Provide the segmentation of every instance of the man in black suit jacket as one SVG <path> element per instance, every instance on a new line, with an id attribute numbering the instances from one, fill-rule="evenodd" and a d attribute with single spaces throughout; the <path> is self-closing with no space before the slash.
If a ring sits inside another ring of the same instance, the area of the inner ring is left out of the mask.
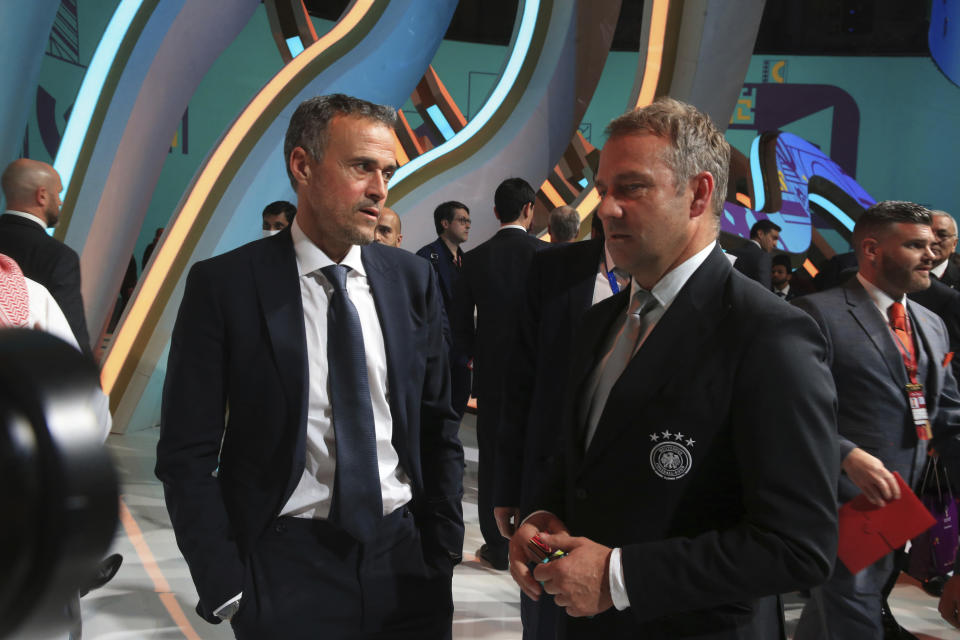
<path id="1" fill-rule="evenodd" d="M 771 273 L 771 291 L 780 298 L 786 301 L 790 301 L 797 295 L 791 285 L 792 273 L 792 264 L 789 256 L 785 254 L 781 254 L 773 257 Z"/>
<path id="2" fill-rule="evenodd" d="M 612 121 L 596 177 L 606 241 L 613 258 L 634 277 L 632 288 L 593 307 L 584 317 L 566 391 L 563 455 L 554 478 L 525 510 L 530 514 L 511 540 L 511 572 L 526 594 L 536 599 L 544 589 L 567 612 L 561 637 L 726 640 L 767 640 L 784 636 L 777 594 L 815 585 L 827 578 L 836 549 L 835 481 L 838 474 L 834 388 L 825 363 L 825 341 L 812 320 L 734 271 L 716 242 L 729 158 L 729 145 L 704 113 L 671 99 L 662 99 Z M 528 542 L 535 533 L 566 557 L 528 570 Z"/>
<path id="3" fill-rule="evenodd" d="M 429 260 L 438 278 L 444 309 L 448 317 L 453 311 L 453 293 L 456 282 L 459 278 L 463 262 L 463 252 L 460 245 L 467 241 L 471 224 L 469 208 L 464 204 L 456 201 L 448 201 L 437 206 L 434 212 L 434 220 L 438 238 L 416 251 L 417 255 Z M 470 371 L 467 362 L 462 357 L 458 360 L 451 360 L 452 404 L 457 413 L 462 416 L 469 398 L 470 390 Z"/>
<path id="4" fill-rule="evenodd" d="M 781 228 L 770 220 L 765 219 L 757 221 L 751 228 L 749 240 L 740 247 L 730 251 L 728 253 L 737 257 L 734 267 L 749 278 L 755 280 L 768 289 L 771 287 L 771 276 L 772 260 L 771 255 L 777 245 Z"/>
<path id="5" fill-rule="evenodd" d="M 553 247 L 535 254 L 528 281 L 526 303 L 519 327 L 519 335 L 512 359 L 511 374 L 515 382 L 508 390 L 499 429 L 495 502 L 495 514 L 501 533 L 510 538 L 518 522 L 519 507 L 532 501 L 538 488 L 556 461 L 563 405 L 558 396 L 562 396 L 569 371 L 570 353 L 576 341 L 577 330 L 583 315 L 593 304 L 619 291 L 620 285 L 616 278 L 608 279 L 610 273 L 601 238 Z M 535 603 L 524 595 L 521 600 L 521 616 L 525 638 L 554 638 L 557 609 L 546 597 Z"/>
<path id="6" fill-rule="evenodd" d="M 89 355 L 91 350 L 83 307 L 79 258 L 74 250 L 49 236 L 45 229 L 55 226 L 59 218 L 62 186 L 59 175 L 53 167 L 45 163 L 24 158 L 15 161 L 8 166 L 2 175 L 2 185 L 8 209 L 0 218 L 0 252 L 14 259 L 26 276 L 47 288 L 62 310 L 82 351 Z"/>
<path id="7" fill-rule="evenodd" d="M 549 245 L 527 233 L 533 218 L 535 191 L 522 178 L 510 178 L 501 183 L 496 190 L 494 212 L 501 224 L 500 230 L 491 238 L 466 254 L 454 296 L 454 311 L 451 317 L 455 358 L 473 360 L 474 394 L 477 398 L 478 410 L 477 430 L 479 457 L 478 470 L 478 505 L 480 526 L 485 542 L 477 554 L 497 569 L 507 569 L 507 541 L 500 534 L 494 516 L 494 501 L 497 436 L 504 397 L 508 387 L 516 382 L 510 369 L 510 358 L 519 326 L 530 264 L 536 252 Z M 476 308 L 476 326 L 474 326 L 474 308 Z"/>
<path id="8" fill-rule="evenodd" d="M 931 275 L 949 287 L 955 289 L 960 288 L 960 268 L 950 260 L 950 256 L 954 254 L 958 243 L 958 232 L 956 222 L 950 214 L 943 211 L 936 210 L 931 212 L 933 216 L 932 228 L 936 238 L 932 248 L 934 259 Z"/>
<path id="9" fill-rule="evenodd" d="M 191 269 L 173 335 L 165 384 L 157 466 L 174 530 L 201 599 L 197 611 L 211 622 L 229 618 L 238 638 L 299 638 L 340 637 L 441 638 L 450 635 L 452 620 L 451 575 L 462 551 L 462 448 L 456 436 L 457 420 L 450 406 L 447 357 L 443 339 L 440 295 L 430 266 L 410 253 L 370 242 L 395 164 L 392 133 L 393 109 L 337 94 L 306 100 L 292 116 L 285 143 L 288 171 L 299 201 L 294 223 L 276 235 L 197 264 Z M 344 326 L 352 328 L 349 342 L 363 341 L 345 360 L 336 337 Z M 343 498 L 372 487 L 361 500 Z"/>

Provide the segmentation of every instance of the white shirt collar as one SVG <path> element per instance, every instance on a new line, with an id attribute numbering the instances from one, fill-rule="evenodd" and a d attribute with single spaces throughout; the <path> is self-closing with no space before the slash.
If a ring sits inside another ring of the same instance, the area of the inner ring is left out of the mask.
<path id="1" fill-rule="evenodd" d="M 15 215 L 16 216 L 21 217 L 36 223 L 43 229 L 46 230 L 47 229 L 47 225 L 45 221 L 38 217 L 29 213 L 14 210 L 6 209 L 5 214 Z"/>
<path id="2" fill-rule="evenodd" d="M 707 258 L 716 245 L 716 240 L 667 273 L 655 284 L 651 292 L 664 310 L 668 308 L 688 280 Z M 641 288 L 635 279 L 632 279 L 631 297 Z"/>
<path id="3" fill-rule="evenodd" d="M 937 277 L 942 279 L 949 262 L 949 257 L 942 262 L 936 266 L 931 269 L 931 273 Z"/>
<path id="4" fill-rule="evenodd" d="M 300 276 L 307 275 L 322 268 L 336 263 L 328 256 L 307 237 L 299 225 L 299 221 L 296 217 L 291 225 L 291 232 Z M 351 272 L 355 272 L 362 276 L 366 276 L 361 257 L 361 249 L 359 245 L 353 245 L 340 263 L 350 268 Z"/>
<path id="5" fill-rule="evenodd" d="M 889 309 L 894 302 L 899 302 L 906 307 L 907 299 L 905 293 L 898 301 L 892 298 L 864 277 L 859 271 L 856 277 L 862 285 L 869 295 L 875 306 L 886 320 Z"/>
<path id="6" fill-rule="evenodd" d="M 762 249 L 762 247 L 758 241 L 754 239 L 749 239 L 749 243 L 750 242 L 754 244 L 758 247 Z"/>
<path id="7" fill-rule="evenodd" d="M 498 231 L 508 229 L 518 229 L 526 233 L 529 231 L 521 225 L 517 224 L 505 224 L 507 225 L 502 225 Z"/>

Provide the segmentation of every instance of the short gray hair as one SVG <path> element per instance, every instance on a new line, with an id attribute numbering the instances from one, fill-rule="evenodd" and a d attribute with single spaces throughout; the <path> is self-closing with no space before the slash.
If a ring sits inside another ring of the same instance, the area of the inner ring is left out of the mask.
<path id="1" fill-rule="evenodd" d="M 609 138 L 635 134 L 648 133 L 666 138 L 671 142 L 671 152 L 664 159 L 674 172 L 678 193 L 694 175 L 704 171 L 710 172 L 714 179 L 714 191 L 712 200 L 715 216 L 721 216 L 726 198 L 730 158 L 730 145 L 708 116 L 692 105 L 667 97 L 661 97 L 651 104 L 624 114 L 610 122 L 605 131 Z"/>
<path id="2" fill-rule="evenodd" d="M 286 132 L 284 144 L 284 155 L 287 174 L 293 188 L 296 192 L 296 183 L 290 170 L 289 164 L 290 156 L 294 148 L 301 147 L 316 161 L 321 160 L 328 141 L 328 124 L 335 116 L 353 116 L 377 121 L 392 129 L 396 122 L 397 118 L 395 109 L 343 94 L 329 94 L 308 99 L 301 103 L 292 116 Z"/>
<path id="3" fill-rule="evenodd" d="M 576 239 L 580 228 L 580 217 L 577 211 L 572 206 L 563 205 L 552 210 L 549 216 L 548 229 L 552 240 L 556 242 L 568 242 Z"/>

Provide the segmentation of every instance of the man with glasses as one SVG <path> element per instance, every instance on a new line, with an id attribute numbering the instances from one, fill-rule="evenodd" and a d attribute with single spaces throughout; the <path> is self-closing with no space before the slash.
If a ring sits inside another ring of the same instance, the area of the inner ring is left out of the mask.
<path id="1" fill-rule="evenodd" d="M 958 242 L 957 224 L 949 213 L 942 211 L 932 211 L 933 219 L 932 228 L 937 240 L 931 247 L 935 257 L 931 274 L 948 286 L 955 289 L 960 288 L 960 268 L 949 259 L 956 249 Z"/>
<path id="2" fill-rule="evenodd" d="M 434 212 L 434 220 L 438 238 L 417 251 L 417 255 L 429 260 L 437 276 L 445 313 L 450 317 L 454 287 L 460 275 L 464 254 L 460 246 L 467 241 L 471 224 L 469 208 L 465 204 L 455 201 L 448 201 L 438 205 Z M 454 410 L 462 417 L 470 395 L 471 373 L 466 359 L 453 356 L 450 361 L 451 385 L 451 399 Z"/>

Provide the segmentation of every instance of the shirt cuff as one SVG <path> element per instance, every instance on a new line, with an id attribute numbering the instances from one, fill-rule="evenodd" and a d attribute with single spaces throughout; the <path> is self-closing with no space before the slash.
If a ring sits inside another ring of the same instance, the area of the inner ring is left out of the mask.
<path id="1" fill-rule="evenodd" d="M 242 591 L 235 596 L 221 605 L 221 606 L 212 612 L 214 616 L 220 617 L 220 613 L 224 611 L 228 606 L 240 600 L 242 596 Z"/>
<path id="2" fill-rule="evenodd" d="M 613 603 L 616 609 L 621 611 L 630 607 L 630 604 L 624 580 L 620 548 L 614 548 L 611 553 L 609 564 L 609 583 L 610 591 Z"/>

